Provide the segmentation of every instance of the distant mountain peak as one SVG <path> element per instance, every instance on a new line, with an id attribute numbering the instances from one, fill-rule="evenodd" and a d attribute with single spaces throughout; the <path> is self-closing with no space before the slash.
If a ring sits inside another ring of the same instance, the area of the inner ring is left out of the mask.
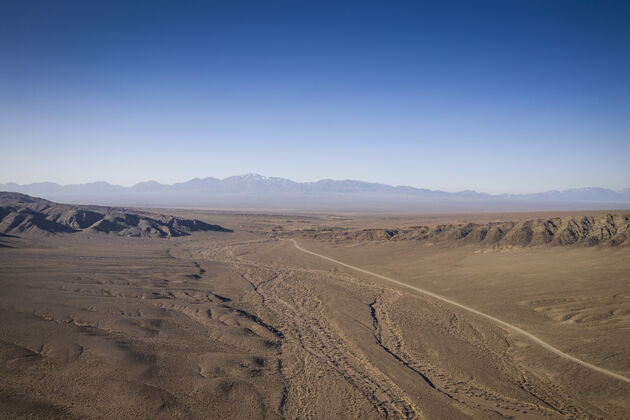
<path id="1" fill-rule="evenodd" d="M 609 203 L 625 208 L 630 202 L 630 189 L 618 191 L 597 187 L 574 188 L 562 191 L 554 190 L 528 194 L 487 194 L 468 189 L 457 192 L 448 192 L 400 185 L 396 186 L 350 179 L 340 180 L 327 179 L 311 182 L 297 182 L 285 178 L 264 176 L 255 172 L 221 179 L 211 177 L 191 179 L 187 181 L 168 185 L 153 180 L 140 182 L 131 187 L 124 187 L 110 184 L 104 181 L 64 186 L 48 182 L 42 182 L 28 185 L 0 184 L 0 190 L 19 192 L 52 200 L 79 203 L 96 203 L 108 205 L 173 206 L 188 206 L 268 208 L 311 208 L 315 206 L 325 206 L 330 209 L 361 209 L 368 206 L 400 209 L 411 206 L 437 211 L 446 208 L 459 209 L 484 208 L 488 209 L 577 208 L 572 203 L 588 203 L 581 208 L 598 207 L 602 209 L 610 209 Z"/>
<path id="2" fill-rule="evenodd" d="M 265 176 L 255 173 L 249 173 L 242 176 L 240 177 L 243 179 L 259 180 L 260 181 L 268 180 L 269 178 Z"/>

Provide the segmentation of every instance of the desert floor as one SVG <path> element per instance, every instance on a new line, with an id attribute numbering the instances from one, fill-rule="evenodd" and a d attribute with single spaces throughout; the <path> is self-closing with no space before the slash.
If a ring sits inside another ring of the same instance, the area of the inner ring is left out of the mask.
<path id="1" fill-rule="evenodd" d="M 290 239 L 294 238 L 302 248 L 446 297 L 529 332 L 560 351 L 626 378 L 630 377 L 630 247 L 576 246 L 488 247 L 412 241 L 317 240 L 297 233 L 302 230 L 336 227 L 373 228 L 477 221 L 524 220 L 541 215 L 515 214 L 492 215 L 380 216 L 163 210 L 170 214 L 197 218 L 235 230 L 231 232 L 201 232 L 178 238 L 134 238 L 94 233 L 2 237 L 0 255 L 0 417 L 5 418 L 471 418 L 630 418 L 630 383 L 560 357 L 526 337 L 491 320 L 422 293 L 299 250 Z"/>

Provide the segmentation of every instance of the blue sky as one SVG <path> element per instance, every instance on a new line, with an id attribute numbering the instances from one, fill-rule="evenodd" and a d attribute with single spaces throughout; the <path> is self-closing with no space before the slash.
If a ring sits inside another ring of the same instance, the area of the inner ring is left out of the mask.
<path id="1" fill-rule="evenodd" d="M 587 186 L 630 187 L 630 2 L 576 1 L 411 2 L 403 1 L 362 2 L 286 1 L 227 2 L 6 1 L 0 2 L 0 182 L 54 181 L 65 184 L 101 180 L 126 185 L 150 179 L 168 183 L 209 176 L 222 177 L 252 172 L 304 181 L 347 178 L 452 191 L 467 189 L 489 192 L 526 192 Z"/>

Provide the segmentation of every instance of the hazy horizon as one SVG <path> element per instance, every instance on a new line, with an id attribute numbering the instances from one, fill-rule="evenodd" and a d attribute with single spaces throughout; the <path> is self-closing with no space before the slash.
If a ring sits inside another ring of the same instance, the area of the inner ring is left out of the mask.
<path id="1" fill-rule="evenodd" d="M 171 186 L 184 183 L 195 180 L 214 179 L 222 181 L 231 178 L 242 178 L 250 176 L 256 177 L 260 177 L 266 180 L 274 179 L 282 179 L 292 181 L 301 184 L 312 184 L 323 181 L 346 182 L 348 181 L 355 182 L 385 185 L 395 187 L 409 187 L 417 189 L 427 189 L 433 191 L 440 191 L 450 193 L 455 193 L 468 191 L 472 191 L 480 194 L 501 195 L 521 195 L 541 193 L 556 191 L 566 191 L 597 188 L 605 189 L 617 192 L 625 192 L 630 189 L 628 186 L 616 189 L 598 185 L 587 185 L 561 189 L 553 188 L 520 192 L 507 191 L 495 192 L 492 193 L 472 188 L 461 190 L 443 190 L 430 188 L 420 185 L 398 184 L 389 184 L 384 182 L 372 181 L 367 181 L 360 179 L 351 179 L 353 178 L 341 179 L 323 178 L 311 180 L 301 181 L 281 176 L 268 176 L 261 174 L 249 172 L 250 173 L 239 174 L 222 177 L 209 176 L 197 177 L 175 182 L 161 182 L 154 179 L 147 179 L 141 180 L 128 184 L 123 184 L 111 182 L 102 179 L 98 179 L 93 181 L 62 183 L 49 180 L 45 180 L 25 183 L 19 183 L 12 181 L 5 181 L 0 180 L 0 185 L 15 184 L 22 186 L 50 183 L 59 185 L 63 187 L 78 185 L 94 184 L 104 182 L 113 186 L 120 186 L 126 188 L 130 188 L 140 184 L 147 183 L 156 182 L 162 185 Z"/>
<path id="2" fill-rule="evenodd" d="M 341 4 L 267 2 L 222 4 L 153 2 L 149 3 L 5 2 L 0 7 L 0 56 L 5 64 L 0 74 L 0 144 L 4 156 L 0 180 L 22 184 L 43 181 L 65 184 L 103 181 L 124 186 L 151 179 L 168 184 L 209 176 L 220 178 L 252 172 L 304 182 L 325 179 L 350 179 L 447 191 L 475 190 L 490 193 L 525 193 L 595 186 L 617 190 L 628 188 L 630 144 L 630 26 L 626 25 L 630 10 L 628 2 L 483 2 L 410 3 L 348 2 Z"/>

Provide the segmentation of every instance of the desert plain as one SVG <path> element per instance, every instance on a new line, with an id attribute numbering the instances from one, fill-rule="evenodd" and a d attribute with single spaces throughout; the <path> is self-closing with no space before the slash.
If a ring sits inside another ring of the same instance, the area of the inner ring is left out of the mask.
<path id="1" fill-rule="evenodd" d="M 448 419 L 471 418 L 630 418 L 630 211 L 480 214 L 376 214 L 84 208 L 65 206 L 17 195 L 4 195 L 0 227 L 0 418 L 405 418 Z"/>

